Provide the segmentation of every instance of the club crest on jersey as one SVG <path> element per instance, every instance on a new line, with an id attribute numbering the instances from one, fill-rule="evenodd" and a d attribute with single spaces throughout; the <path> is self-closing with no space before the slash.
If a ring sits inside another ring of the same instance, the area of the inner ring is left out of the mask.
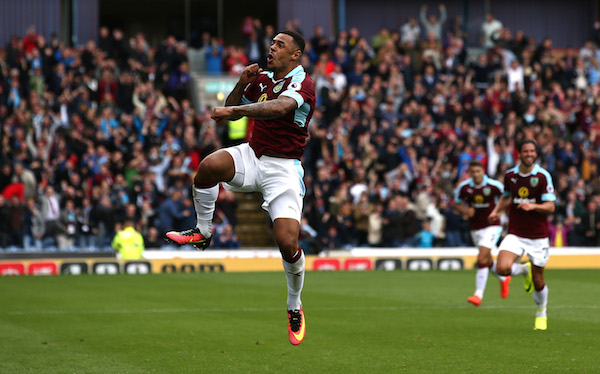
<path id="1" fill-rule="evenodd" d="M 521 187 L 518 189 L 518 193 L 519 197 L 524 198 L 528 197 L 529 195 L 529 191 L 527 187 Z"/>
<path id="2" fill-rule="evenodd" d="M 539 178 L 537 177 L 533 177 L 530 179 L 530 183 L 532 187 L 536 187 L 539 183 Z"/>
<path id="3" fill-rule="evenodd" d="M 273 88 L 273 92 L 277 94 L 278 93 L 282 90 L 284 83 L 283 81 L 282 81 Z"/>
<path id="4" fill-rule="evenodd" d="M 486 196 L 490 196 L 491 192 L 491 188 L 487 187 L 486 186 L 483 190 L 483 195 Z"/>

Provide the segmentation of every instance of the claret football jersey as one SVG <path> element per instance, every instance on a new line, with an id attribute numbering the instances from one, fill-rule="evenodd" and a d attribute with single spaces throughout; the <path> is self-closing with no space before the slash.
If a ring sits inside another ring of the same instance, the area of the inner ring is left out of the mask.
<path id="1" fill-rule="evenodd" d="M 460 204 L 465 203 L 475 209 L 475 214 L 470 220 L 471 230 L 478 230 L 493 225 L 500 225 L 500 221 L 492 222 L 488 222 L 488 217 L 496 205 L 499 198 L 503 195 L 504 189 L 501 183 L 484 175 L 481 185 L 476 185 L 472 178 L 464 181 L 456 188 L 454 198 L 456 203 Z"/>
<path id="2" fill-rule="evenodd" d="M 300 159 L 304 151 L 308 135 L 307 127 L 313 112 L 316 100 L 313 80 L 304 70 L 302 66 L 298 66 L 289 73 L 283 79 L 275 80 L 273 72 L 262 72 L 257 79 L 246 87 L 242 99 L 242 104 L 256 103 L 276 99 L 280 96 L 287 96 L 293 98 L 298 104 L 296 109 L 279 118 L 265 119 L 255 119 L 253 130 L 249 143 L 258 158 L 263 155 L 279 155 L 291 158 Z"/>
<path id="3" fill-rule="evenodd" d="M 547 201 L 556 201 L 552 179 L 548 171 L 535 164 L 530 174 L 525 175 L 519 174 L 519 164 L 506 172 L 504 183 L 504 196 L 512 196 L 512 201 L 508 210 L 509 225 L 507 233 L 516 235 L 520 237 L 533 239 L 546 238 L 549 236 L 547 218 L 547 214 L 534 211 L 527 211 L 517 208 L 519 204 L 524 202 L 540 204 Z"/>

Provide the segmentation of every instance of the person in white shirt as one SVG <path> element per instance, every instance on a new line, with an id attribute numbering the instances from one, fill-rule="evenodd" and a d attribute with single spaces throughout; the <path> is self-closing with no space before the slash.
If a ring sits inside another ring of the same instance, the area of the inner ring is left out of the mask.
<path id="1" fill-rule="evenodd" d="M 410 17 L 407 21 L 401 28 L 401 43 L 405 43 L 409 41 L 416 44 L 420 37 L 421 29 L 415 17 Z"/>
<path id="2" fill-rule="evenodd" d="M 497 38 L 499 33 L 503 29 L 503 24 L 498 20 L 494 18 L 493 14 L 490 11 L 486 16 L 486 20 L 482 23 L 481 45 L 487 49 L 491 49 L 495 47 L 494 38 Z"/>
<path id="3" fill-rule="evenodd" d="M 524 89 L 524 73 L 523 68 L 516 59 L 511 62 L 510 68 L 509 66 L 506 71 L 508 84 L 508 89 L 511 93 L 519 90 L 519 91 Z"/>

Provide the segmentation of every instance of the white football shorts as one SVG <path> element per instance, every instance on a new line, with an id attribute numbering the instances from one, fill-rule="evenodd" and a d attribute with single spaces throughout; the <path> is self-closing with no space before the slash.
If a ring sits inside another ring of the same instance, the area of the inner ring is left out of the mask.
<path id="1" fill-rule="evenodd" d="M 301 215 L 303 207 L 303 200 L 305 193 L 305 186 L 303 180 L 304 170 L 299 160 L 274 157 L 262 155 L 259 159 L 247 142 L 236 146 L 224 148 L 233 158 L 235 166 L 235 174 L 231 181 L 222 183 L 225 189 L 238 192 L 261 192 L 264 200 L 262 208 L 268 212 L 272 221 L 278 218 L 290 218 L 301 222 Z"/>
<path id="2" fill-rule="evenodd" d="M 502 231 L 502 227 L 498 225 L 490 226 L 477 230 L 473 230 L 470 232 L 471 236 L 473 242 L 476 247 L 485 247 L 489 249 L 495 249 L 500 238 Z"/>
<path id="3" fill-rule="evenodd" d="M 526 253 L 532 263 L 532 264 L 538 267 L 545 267 L 549 258 L 549 249 L 550 245 L 549 238 L 532 239 L 519 237 L 513 234 L 509 234 L 501 241 L 499 248 L 500 251 L 505 250 L 513 253 L 521 257 Z"/>

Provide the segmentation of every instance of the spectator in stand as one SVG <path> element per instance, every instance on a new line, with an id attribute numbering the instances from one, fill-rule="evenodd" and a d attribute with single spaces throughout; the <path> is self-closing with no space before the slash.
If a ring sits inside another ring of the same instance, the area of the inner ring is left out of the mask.
<path id="1" fill-rule="evenodd" d="M 266 50 L 264 42 L 264 38 L 265 38 L 262 34 L 262 30 L 255 27 L 247 38 L 244 47 L 244 54 L 248 59 L 248 64 L 257 63 L 262 66 L 265 64 Z"/>
<path id="2" fill-rule="evenodd" d="M 61 210 L 58 226 L 58 232 L 56 236 L 59 250 L 64 251 L 72 251 L 74 248 L 75 240 L 78 235 L 77 227 L 77 215 L 74 202 L 70 199 L 65 201 L 64 209 Z"/>
<path id="3" fill-rule="evenodd" d="M 206 51 L 205 62 L 206 60 L 206 72 L 209 74 L 219 74 L 223 72 L 222 65 L 222 58 L 224 51 L 222 46 L 217 39 L 213 37 L 209 46 Z"/>
<path id="4" fill-rule="evenodd" d="M 549 217 L 549 221 L 548 226 L 549 230 L 550 244 L 553 247 L 569 247 L 568 239 L 570 228 L 570 226 L 566 226 L 562 217 Z"/>
<path id="5" fill-rule="evenodd" d="M 145 244 L 145 248 L 152 249 L 159 249 L 166 244 L 160 235 L 157 228 L 155 227 L 150 227 L 148 231 L 148 235 L 143 238 Z"/>
<path id="6" fill-rule="evenodd" d="M 0 194 L 0 248 L 5 248 L 9 246 L 10 240 L 10 207 L 4 195 Z"/>
<path id="7" fill-rule="evenodd" d="M 168 193 L 168 197 L 158 208 L 157 212 L 158 228 L 161 235 L 173 228 L 179 228 L 178 223 L 184 220 L 184 218 L 190 215 L 190 210 L 183 209 L 183 194 L 181 190 L 177 188 L 173 188 Z"/>
<path id="8" fill-rule="evenodd" d="M 51 245 L 56 244 L 56 236 L 59 232 L 60 228 L 59 223 L 61 212 L 59 197 L 56 195 L 54 187 L 47 185 L 44 196 L 41 199 L 42 214 L 44 218 L 45 232 L 45 245 Z"/>
<path id="9" fill-rule="evenodd" d="M 329 43 L 323 31 L 323 27 L 320 25 L 315 25 L 313 35 L 310 40 L 310 44 L 318 56 L 322 55 L 324 53 L 329 51 Z"/>
<path id="10" fill-rule="evenodd" d="M 30 198 L 26 200 L 26 207 L 24 221 L 24 227 L 23 246 L 25 251 L 32 251 L 41 252 L 43 248 L 42 245 L 42 240 L 44 236 L 45 228 L 45 223 L 41 212 L 38 207 L 34 198 Z"/>
<path id="11" fill-rule="evenodd" d="M 410 16 L 407 21 L 401 28 L 401 42 L 404 43 L 410 42 L 414 44 L 417 43 L 420 37 L 421 31 L 420 27 L 416 18 Z"/>
<path id="12" fill-rule="evenodd" d="M 596 247 L 600 246 L 600 210 L 597 203 L 595 199 L 590 198 L 587 204 L 587 208 L 582 220 L 583 227 L 585 231 L 585 245 L 587 246 Z"/>
<path id="13" fill-rule="evenodd" d="M 418 232 L 414 238 L 415 246 L 419 248 L 432 248 L 434 243 L 435 235 L 431 231 L 431 222 L 427 218 L 422 224 L 422 229 Z"/>
<path id="14" fill-rule="evenodd" d="M 499 39 L 503 26 L 502 22 L 494 18 L 493 12 L 488 12 L 485 20 L 482 25 L 481 30 L 481 37 L 480 41 L 482 46 L 488 51 L 488 58 L 490 58 L 496 45 L 495 40 Z"/>
<path id="15" fill-rule="evenodd" d="M 434 13 L 427 14 L 428 5 L 422 5 L 420 12 L 420 20 L 424 27 L 424 34 L 427 35 L 432 34 L 438 42 L 442 40 L 442 28 L 447 18 L 446 9 L 444 4 L 439 4 L 438 8 L 440 13 L 439 21 Z"/>
<path id="16" fill-rule="evenodd" d="M 215 235 L 215 242 L 214 247 L 220 249 L 238 249 L 241 245 L 239 240 L 237 236 L 233 231 L 231 224 L 226 224 L 218 235 Z"/>

